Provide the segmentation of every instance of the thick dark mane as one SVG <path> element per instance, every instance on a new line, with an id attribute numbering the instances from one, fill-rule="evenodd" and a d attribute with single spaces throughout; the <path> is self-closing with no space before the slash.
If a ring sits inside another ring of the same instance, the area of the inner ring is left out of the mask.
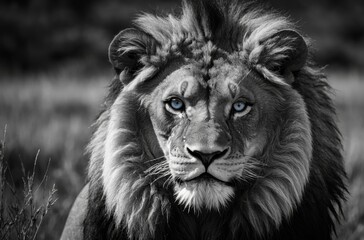
<path id="1" fill-rule="evenodd" d="M 270 191 L 269 199 L 259 199 L 259 194 L 254 198 L 239 198 L 234 200 L 230 209 L 226 211 L 203 211 L 199 216 L 187 211 L 175 202 L 171 186 L 166 187 L 158 182 L 155 177 L 146 174 L 147 160 L 156 158 L 145 147 L 147 141 L 141 131 L 147 126 L 152 126 L 149 114 L 140 107 L 140 97 L 130 91 L 137 84 L 142 83 L 153 77 L 171 61 L 178 59 L 192 60 L 209 74 L 208 70 L 217 58 L 232 61 L 229 57 L 233 55 L 268 83 L 286 87 L 288 85 L 285 78 L 278 69 L 278 63 L 286 62 L 290 53 L 297 51 L 292 46 L 293 39 L 289 36 L 283 39 L 285 44 L 280 45 L 275 34 L 280 31 L 298 32 L 294 25 L 286 18 L 274 12 L 257 7 L 255 2 L 241 3 L 237 0 L 206 0 L 198 1 L 183 1 L 182 13 L 177 16 L 160 17 L 148 14 L 141 15 L 135 22 L 138 31 L 143 32 L 142 36 L 125 38 L 112 53 L 111 60 L 118 57 L 130 63 L 133 59 L 130 55 L 138 53 L 138 62 L 128 66 L 120 66 L 113 62 L 116 71 L 116 75 L 110 86 L 109 94 L 105 101 L 105 107 L 95 125 L 96 129 L 89 147 L 91 158 L 89 168 L 89 207 L 84 226 L 84 239 L 237 239 L 330 239 L 336 220 L 340 218 L 341 204 L 346 192 L 342 153 L 341 138 L 335 122 L 335 109 L 330 97 L 330 89 L 323 73 L 307 60 L 299 70 L 292 72 L 290 77 L 295 79 L 289 89 L 301 99 L 302 103 L 293 103 L 304 107 L 298 110 L 289 112 L 297 118 L 297 124 L 308 122 L 305 139 L 312 144 L 306 149 L 300 148 L 305 142 L 278 144 L 283 156 L 272 156 L 281 166 L 280 171 L 293 172 L 295 182 L 286 184 L 287 178 L 281 177 L 279 184 L 287 188 L 279 192 Z M 301 168 L 289 164 L 284 165 L 284 160 L 294 155 L 299 160 L 307 160 L 307 165 L 302 167 L 302 172 L 307 171 L 307 175 L 300 172 Z M 291 131 L 290 138 L 301 140 L 298 132 Z M 122 164 L 116 161 L 105 164 L 107 158 L 123 160 Z M 275 178 L 271 176 L 266 185 L 274 186 Z M 157 142 L 155 135 L 150 134 L 151 141 Z M 309 46 L 309 41 L 306 37 L 303 41 Z M 308 119 L 298 119 L 305 115 Z M 117 168 L 118 175 L 113 172 Z"/>

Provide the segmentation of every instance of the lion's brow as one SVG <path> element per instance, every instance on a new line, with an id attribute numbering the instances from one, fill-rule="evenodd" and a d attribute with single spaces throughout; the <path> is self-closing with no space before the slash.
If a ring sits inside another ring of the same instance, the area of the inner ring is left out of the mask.
<path id="1" fill-rule="evenodd" d="M 178 90 L 180 90 L 180 94 L 183 96 L 185 96 L 185 93 L 188 86 L 188 82 L 187 81 L 183 81 L 180 85 L 180 89 Z"/>

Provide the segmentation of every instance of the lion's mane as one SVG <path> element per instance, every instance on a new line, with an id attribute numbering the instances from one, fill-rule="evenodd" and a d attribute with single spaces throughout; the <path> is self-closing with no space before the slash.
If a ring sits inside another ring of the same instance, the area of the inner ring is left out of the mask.
<path id="1" fill-rule="evenodd" d="M 244 60 L 249 68 L 253 69 L 269 81 L 279 84 L 287 84 L 285 80 L 274 70 L 277 64 L 286 60 L 286 53 L 295 49 L 289 49 L 289 44 L 282 47 L 273 40 L 266 40 L 263 48 L 261 43 L 276 32 L 287 29 L 297 31 L 292 23 L 276 13 L 247 4 L 242 4 L 237 1 L 209 1 L 184 1 L 181 16 L 162 17 L 146 14 L 139 17 L 136 21 L 137 28 L 154 38 L 158 44 L 153 43 L 145 44 L 136 39 L 125 39 L 120 48 L 124 56 L 140 48 L 144 44 L 144 52 L 139 52 L 140 60 L 128 69 L 129 75 L 125 74 L 120 68 L 115 68 L 117 75 L 111 85 L 109 94 L 105 102 L 105 107 L 95 124 L 96 129 L 89 147 L 91 158 L 89 168 L 89 190 L 88 211 L 84 226 L 84 239 L 268 239 L 331 239 L 331 234 L 334 229 L 334 222 L 340 215 L 341 204 L 346 190 L 344 183 L 345 173 L 343 169 L 340 134 L 334 121 L 335 111 L 330 96 L 330 90 L 324 74 L 309 61 L 298 71 L 294 73 L 292 85 L 302 102 L 292 104 L 290 113 L 284 126 L 277 130 L 280 134 L 272 134 L 271 149 L 266 149 L 267 158 L 275 159 L 268 174 L 258 181 L 257 187 L 251 187 L 249 192 L 234 200 L 232 210 L 220 212 L 212 210 L 200 213 L 197 217 L 193 212 L 185 211 L 175 200 L 170 186 L 160 183 L 156 176 L 146 171 L 150 163 L 146 160 L 155 159 L 152 150 L 157 142 L 147 110 L 141 108 L 140 96 L 124 89 L 132 89 L 135 85 L 153 77 L 171 61 L 181 56 L 199 59 L 208 67 L 212 62 L 214 48 L 218 47 L 230 52 L 238 52 L 240 58 Z M 200 42 L 206 43 L 201 47 Z"/>

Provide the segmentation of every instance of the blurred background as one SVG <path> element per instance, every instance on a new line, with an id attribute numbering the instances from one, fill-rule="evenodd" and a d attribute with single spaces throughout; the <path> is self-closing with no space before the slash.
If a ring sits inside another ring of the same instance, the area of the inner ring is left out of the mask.
<path id="1" fill-rule="evenodd" d="M 119 31 L 131 25 L 137 14 L 145 11 L 163 14 L 178 11 L 180 0 L 106 0 L 102 1 L 90 0 L 1 0 L 0 8 L 0 134 L 7 125 L 5 158 L 8 162 L 12 181 L 16 189 L 22 185 L 21 161 L 26 171 L 31 171 L 37 151 L 40 149 L 36 171 L 35 181 L 40 182 L 47 167 L 48 160 L 51 159 L 48 175 L 48 183 L 56 184 L 58 200 L 50 210 L 38 233 L 37 239 L 58 239 L 72 203 L 85 182 L 88 156 L 83 153 L 92 132 L 91 124 L 99 111 L 109 83 L 113 76 L 113 72 L 108 62 L 107 54 L 108 44 Z M 320 66 L 325 66 L 329 82 L 335 90 L 333 97 L 338 110 L 338 122 L 343 135 L 345 164 L 348 175 L 348 184 L 350 193 L 345 209 L 346 218 L 338 231 L 339 239 L 364 239 L 364 1 L 360 0 L 321 0 L 270 0 L 265 2 L 292 18 L 304 32 L 315 40 L 314 45 L 317 50 L 316 60 Z"/>

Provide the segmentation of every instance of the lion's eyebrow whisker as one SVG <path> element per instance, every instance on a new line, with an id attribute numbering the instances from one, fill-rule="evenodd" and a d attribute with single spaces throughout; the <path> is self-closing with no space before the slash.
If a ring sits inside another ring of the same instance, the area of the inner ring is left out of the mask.
<path id="1" fill-rule="evenodd" d="M 241 79 L 239 81 L 237 84 L 237 85 L 241 85 L 240 84 L 246 77 L 248 77 L 249 73 L 250 75 L 251 70 L 251 68 L 246 75 Z"/>

